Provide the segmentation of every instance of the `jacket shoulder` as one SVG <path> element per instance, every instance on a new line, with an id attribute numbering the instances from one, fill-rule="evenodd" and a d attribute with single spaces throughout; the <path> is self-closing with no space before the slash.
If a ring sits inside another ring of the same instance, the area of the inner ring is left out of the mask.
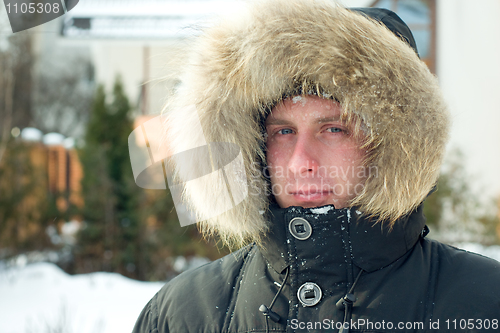
<path id="1" fill-rule="evenodd" d="M 500 287 L 500 262 L 493 259 L 434 241 L 430 241 L 430 250 L 435 252 L 437 281 L 435 287 L 435 313 L 440 315 L 444 320 L 463 319 L 495 319 L 500 320 Z M 461 314 L 462 318 L 456 318 Z"/>
<path id="2" fill-rule="evenodd" d="M 471 281 L 477 279 L 500 279 L 500 262 L 494 259 L 472 252 L 467 251 L 456 247 L 431 240 L 430 242 L 434 252 L 437 251 L 439 264 L 441 270 L 441 274 L 451 273 L 450 274 L 456 273 L 467 274 L 461 279 L 457 279 L 466 281 L 470 279 Z"/>
<path id="3" fill-rule="evenodd" d="M 249 256 L 257 247 L 249 245 L 220 259 L 191 270 L 182 273 L 170 281 L 153 297 L 140 314 L 133 331 L 135 333 L 156 332 L 160 333 L 167 332 L 221 332 L 225 322 L 232 297 L 234 286 L 242 273 L 242 269 Z"/>

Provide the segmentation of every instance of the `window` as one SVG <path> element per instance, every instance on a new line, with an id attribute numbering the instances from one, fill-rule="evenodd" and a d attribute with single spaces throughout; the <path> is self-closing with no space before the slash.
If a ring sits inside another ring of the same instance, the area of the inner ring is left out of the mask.
<path id="1" fill-rule="evenodd" d="M 391 10 L 399 15 L 404 22 L 408 25 L 412 32 L 417 45 L 418 52 L 421 58 L 427 65 L 432 72 L 436 74 L 436 0 L 375 0 L 370 7 L 385 8 Z"/>

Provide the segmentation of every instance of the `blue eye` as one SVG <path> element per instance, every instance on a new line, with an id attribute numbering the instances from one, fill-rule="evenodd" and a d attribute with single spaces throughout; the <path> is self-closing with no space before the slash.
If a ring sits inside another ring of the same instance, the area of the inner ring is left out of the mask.
<path id="1" fill-rule="evenodd" d="M 284 128 L 286 129 L 282 129 L 278 131 L 278 133 L 283 135 L 288 134 L 292 134 L 293 132 L 294 131 L 288 128 Z"/>
<path id="2" fill-rule="evenodd" d="M 344 131 L 340 128 L 335 127 L 331 127 L 326 130 L 333 133 L 338 133 Z"/>

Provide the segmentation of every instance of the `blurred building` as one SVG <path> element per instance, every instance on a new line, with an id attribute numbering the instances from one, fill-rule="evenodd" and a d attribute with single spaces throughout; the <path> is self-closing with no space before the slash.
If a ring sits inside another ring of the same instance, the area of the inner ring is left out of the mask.
<path id="1" fill-rule="evenodd" d="M 0 166 L 0 218 L 1 224 L 0 243 L 5 251 L 11 251 L 40 249 L 50 245 L 50 237 L 40 237 L 48 232 L 49 228 L 56 228 L 60 232 L 67 221 L 74 220 L 80 220 L 78 211 L 83 205 L 80 183 L 83 176 L 82 169 L 76 152 L 70 144 L 71 140 L 65 139 L 60 134 L 52 133 L 43 136 L 39 130 L 32 128 L 25 128 L 18 137 L 9 144 Z"/>
<path id="2" fill-rule="evenodd" d="M 47 162 L 46 163 L 48 179 L 48 192 L 55 196 L 58 196 L 56 202 L 57 206 L 60 211 L 65 211 L 72 205 L 79 208 L 83 207 L 83 199 L 81 195 L 81 181 L 83 177 L 83 172 L 81 164 L 76 151 L 73 147 L 69 147 L 62 144 L 51 144 L 40 147 L 45 150 Z"/>
<path id="3" fill-rule="evenodd" d="M 135 106 L 138 114 L 159 114 L 166 101 L 167 92 L 175 88 L 178 83 L 178 70 L 185 64 L 189 37 L 196 35 L 199 28 L 205 25 L 214 15 L 232 10 L 242 3 L 241 1 L 215 0 L 190 0 L 186 1 L 160 0 L 125 1 L 105 0 L 87 0 L 81 2 L 64 17 L 61 32 L 65 45 L 88 45 L 95 70 L 95 81 L 111 88 L 117 75 L 121 75 L 128 97 Z"/>
<path id="4" fill-rule="evenodd" d="M 37 134 L 37 130 L 33 128 L 25 128 L 22 132 L 20 138 L 29 150 L 31 162 L 46 179 L 42 184 L 45 188 L 46 195 L 54 199 L 57 210 L 62 213 L 67 212 L 70 207 L 83 208 L 83 199 L 81 193 L 81 181 L 83 177 L 83 170 L 72 139 L 66 138 L 60 134 L 56 133 L 49 133 L 45 135 Z M 70 216 L 75 219 L 78 216 Z M 41 138 L 37 140 L 37 135 Z"/>

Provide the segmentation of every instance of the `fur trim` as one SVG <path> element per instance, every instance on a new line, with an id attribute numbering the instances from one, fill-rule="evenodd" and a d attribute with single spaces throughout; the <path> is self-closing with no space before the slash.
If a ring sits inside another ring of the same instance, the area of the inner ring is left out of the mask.
<path id="1" fill-rule="evenodd" d="M 202 145 L 206 142 L 231 142 L 240 146 L 249 187 L 248 197 L 231 210 L 202 222 L 202 229 L 209 233 L 216 232 L 227 242 L 240 243 L 250 240 L 258 240 L 267 227 L 262 212 L 267 210 L 269 204 L 267 183 L 259 166 L 265 159 L 260 121 L 269 107 L 275 105 L 285 96 L 299 91 L 330 94 L 340 102 L 347 116 L 355 114 L 361 119 L 368 138 L 366 146 L 371 151 L 367 163 L 378 170 L 366 180 L 364 191 L 353 200 L 352 205 L 357 206 L 366 215 L 391 223 L 415 209 L 425 198 L 437 181 L 448 135 L 448 114 L 436 79 L 411 48 L 381 24 L 328 1 L 310 0 L 274 0 L 254 3 L 242 13 L 225 20 L 206 30 L 196 40 L 193 57 L 185 71 L 180 88 L 174 99 L 175 110 L 168 112 L 170 146 L 179 151 Z M 213 215 L 215 188 L 222 188 L 220 178 L 186 185 L 184 196 L 187 201 L 200 217 Z M 202 131 L 193 133 L 197 120 L 180 111 L 193 104 L 196 108 Z M 178 166 L 176 175 L 182 179 L 182 171 Z"/>

